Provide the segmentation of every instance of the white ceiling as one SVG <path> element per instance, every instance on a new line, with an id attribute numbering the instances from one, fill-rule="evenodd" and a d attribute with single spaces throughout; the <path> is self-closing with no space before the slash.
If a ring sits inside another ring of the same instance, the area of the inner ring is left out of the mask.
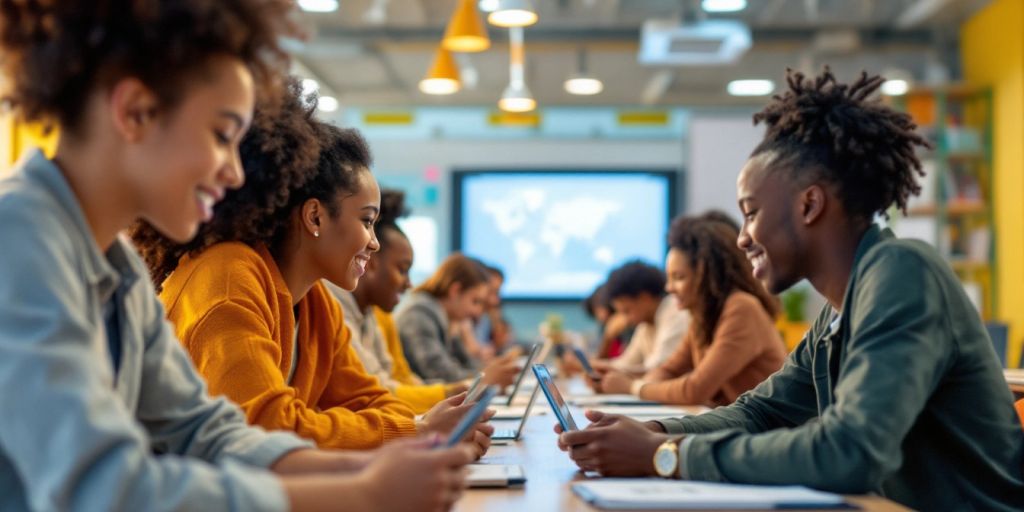
<path id="1" fill-rule="evenodd" d="M 715 106 L 763 103 L 763 98 L 743 99 L 730 97 L 724 92 L 727 81 L 742 78 L 770 78 L 781 84 L 786 66 L 812 71 L 827 63 L 842 77 L 851 77 L 862 69 L 877 73 L 903 69 L 918 81 L 958 76 L 957 39 L 960 24 L 988 0 L 749 0 L 749 7 L 740 13 L 707 15 L 701 11 L 697 0 L 534 0 L 541 21 L 525 30 L 527 82 L 541 105 L 652 105 Z M 440 97 L 424 95 L 416 87 L 428 68 L 457 0 L 341 0 L 341 8 L 335 13 L 301 15 L 313 35 L 296 53 L 300 68 L 322 82 L 323 90 L 336 96 L 346 106 L 494 105 L 508 81 L 508 31 L 489 26 L 492 48 L 484 53 L 459 55 L 460 67 L 475 69 L 478 79 L 453 96 Z M 741 20 L 752 29 L 754 45 L 736 64 L 724 66 L 678 67 L 646 67 L 637 62 L 641 25 L 648 19 L 679 19 L 693 21 L 703 18 Z M 580 49 L 586 52 L 589 72 L 604 81 L 605 91 L 597 96 L 572 96 L 563 90 L 562 83 L 574 71 Z M 366 19 L 375 6 L 383 9 L 384 17 Z"/>

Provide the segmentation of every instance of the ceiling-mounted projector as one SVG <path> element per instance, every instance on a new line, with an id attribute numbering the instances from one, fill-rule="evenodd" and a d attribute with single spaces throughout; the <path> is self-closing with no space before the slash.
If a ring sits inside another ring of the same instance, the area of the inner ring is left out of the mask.
<path id="1" fill-rule="evenodd" d="M 683 24 L 676 20 L 648 20 L 643 24 L 638 59 L 642 65 L 672 65 L 676 66 L 697 65 L 721 65 L 733 63 L 750 48 L 752 41 L 750 29 L 741 22 L 729 20 L 710 20 Z"/>

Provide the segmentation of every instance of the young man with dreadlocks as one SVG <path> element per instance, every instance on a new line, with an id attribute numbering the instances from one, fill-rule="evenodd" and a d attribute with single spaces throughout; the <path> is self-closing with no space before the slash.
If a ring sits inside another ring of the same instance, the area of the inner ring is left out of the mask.
<path id="1" fill-rule="evenodd" d="M 806 278 L 829 302 L 781 370 L 731 405 L 697 416 L 645 423 L 589 411 L 590 428 L 561 434 L 559 442 L 581 468 L 609 475 L 644 475 L 757 484 L 798 484 L 848 494 L 875 493 L 920 510 L 1024 510 L 1024 440 L 997 359 L 980 319 L 948 265 L 925 243 L 898 239 L 872 222 L 893 204 L 904 210 L 908 196 L 919 193 L 915 174 L 922 174 L 913 147 L 929 145 L 917 134 L 911 118 L 869 99 L 883 80 L 863 74 L 853 85 L 839 84 L 828 69 L 814 80 L 789 72 L 789 89 L 753 118 L 768 125 L 765 137 L 739 174 L 737 195 L 745 220 L 737 243 L 753 265 L 753 275 L 775 294 Z"/>

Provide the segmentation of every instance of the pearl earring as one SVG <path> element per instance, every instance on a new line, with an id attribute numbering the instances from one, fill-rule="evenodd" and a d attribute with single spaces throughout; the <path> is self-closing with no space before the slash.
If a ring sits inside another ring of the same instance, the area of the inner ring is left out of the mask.
<path id="1" fill-rule="evenodd" d="M 319 238 L 319 231 L 317 230 L 315 231 L 314 232 L 314 236 L 315 238 Z"/>

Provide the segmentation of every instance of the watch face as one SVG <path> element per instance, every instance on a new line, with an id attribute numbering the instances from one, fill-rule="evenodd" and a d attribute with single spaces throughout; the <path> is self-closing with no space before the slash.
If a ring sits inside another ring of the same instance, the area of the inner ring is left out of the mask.
<path id="1" fill-rule="evenodd" d="M 667 477 L 671 476 L 675 472 L 677 461 L 677 454 L 675 450 L 664 445 L 663 445 L 656 451 L 654 463 L 656 470 L 660 476 Z"/>

